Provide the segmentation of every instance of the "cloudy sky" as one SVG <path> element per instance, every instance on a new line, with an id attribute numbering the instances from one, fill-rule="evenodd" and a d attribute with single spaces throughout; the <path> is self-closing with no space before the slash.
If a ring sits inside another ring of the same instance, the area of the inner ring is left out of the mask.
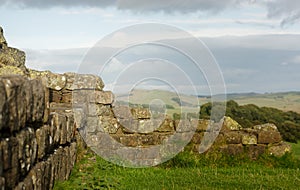
<path id="1" fill-rule="evenodd" d="M 300 0 L 294 0 L 203 0 L 153 0 L 149 1 L 133 0 L 87 0 L 83 1 L 75 0 L 28 0 L 24 1 L 14 0 L 0 0 L 0 24 L 4 29 L 9 46 L 20 48 L 27 52 L 27 67 L 42 70 L 48 70 L 61 73 L 71 71 L 77 72 L 90 49 L 105 36 L 109 35 L 122 28 L 141 23 L 160 23 L 170 25 L 188 33 L 201 40 L 212 53 L 224 77 L 227 92 L 259 92 L 300 91 Z M 159 65 L 157 60 L 148 60 L 143 62 L 142 66 L 127 71 L 134 76 L 134 72 L 141 73 L 144 68 L 149 72 L 157 72 L 154 68 L 161 67 L 159 72 L 166 73 L 174 85 L 188 93 L 178 73 L 169 68 L 166 64 L 172 62 L 181 68 L 180 64 L 188 62 L 185 58 L 166 49 L 149 46 L 134 49 L 112 59 L 103 78 L 109 88 L 115 83 L 112 76 L 116 76 L 131 64 L 138 61 L 144 57 L 146 52 L 153 57 L 156 56 L 160 59 L 168 60 Z M 209 85 L 205 84 L 206 76 L 202 73 L 193 72 L 194 70 L 186 64 L 184 73 L 189 76 L 194 83 L 198 94 L 207 94 L 209 90 Z M 179 35 L 172 39 L 179 42 L 185 40 Z M 137 32 L 136 37 L 147 38 L 145 27 L 145 35 Z M 127 37 L 121 36 L 115 36 L 116 41 L 121 41 Z M 156 88 L 163 84 L 157 81 Z M 194 47 L 193 42 L 189 46 Z"/>

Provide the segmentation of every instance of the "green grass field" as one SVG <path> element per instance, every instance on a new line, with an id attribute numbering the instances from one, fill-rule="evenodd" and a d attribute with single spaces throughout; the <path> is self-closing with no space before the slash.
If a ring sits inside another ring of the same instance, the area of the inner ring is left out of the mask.
<path id="1" fill-rule="evenodd" d="M 91 153 L 85 154 L 81 160 L 76 165 L 68 181 L 56 183 L 55 190 L 70 189 L 152 189 L 156 190 L 181 189 L 299 189 L 300 185 L 300 161 L 293 158 L 293 154 L 282 158 L 264 157 L 256 161 L 252 161 L 235 158 L 225 158 L 218 161 L 207 159 L 203 156 L 196 157 L 184 152 L 178 155 L 171 160 L 159 166 L 147 168 L 126 168 L 112 164 Z M 299 149 L 300 144 L 294 144 L 293 147 Z M 298 149 L 296 152 L 298 157 L 300 156 Z"/>

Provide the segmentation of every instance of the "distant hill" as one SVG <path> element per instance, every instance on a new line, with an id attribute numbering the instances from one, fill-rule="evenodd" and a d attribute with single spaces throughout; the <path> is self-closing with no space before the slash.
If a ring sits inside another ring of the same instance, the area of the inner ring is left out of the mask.
<path id="1" fill-rule="evenodd" d="M 285 111 L 294 111 L 300 113 L 300 92 L 281 92 L 277 93 L 273 93 L 257 94 L 248 95 L 246 94 L 236 95 L 230 96 L 232 95 L 228 95 L 228 100 L 234 100 L 241 105 L 250 104 L 254 104 L 260 107 L 272 107 Z"/>
<path id="2" fill-rule="evenodd" d="M 260 107 L 271 107 L 279 109 L 285 111 L 294 111 L 300 113 L 300 92 L 290 92 L 268 93 L 263 94 L 251 92 L 249 93 L 233 93 L 227 94 L 227 100 L 232 100 L 236 101 L 240 105 L 250 104 L 254 104 Z M 154 99 L 158 99 L 162 100 L 165 104 L 170 105 L 176 109 L 171 110 L 172 113 L 178 112 L 180 107 L 180 103 L 178 103 L 178 95 L 173 92 L 161 90 L 145 90 L 139 89 L 132 92 L 129 97 L 129 102 L 135 104 L 148 104 Z M 199 101 L 200 105 L 210 102 L 211 98 L 210 96 L 202 95 L 196 96 L 180 94 L 181 101 L 181 105 L 189 107 L 196 106 L 195 99 Z M 128 97 L 123 94 L 117 94 L 116 97 L 117 101 L 121 101 L 128 102 Z M 214 98 L 218 99 L 219 95 L 215 95 Z"/>

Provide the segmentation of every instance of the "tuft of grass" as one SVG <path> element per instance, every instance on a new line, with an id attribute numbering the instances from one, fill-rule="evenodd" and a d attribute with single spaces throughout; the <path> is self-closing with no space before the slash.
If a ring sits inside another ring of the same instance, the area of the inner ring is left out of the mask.
<path id="1" fill-rule="evenodd" d="M 300 159 L 300 141 L 296 142 L 298 143 L 288 143 L 291 145 L 294 156 L 298 159 Z"/>

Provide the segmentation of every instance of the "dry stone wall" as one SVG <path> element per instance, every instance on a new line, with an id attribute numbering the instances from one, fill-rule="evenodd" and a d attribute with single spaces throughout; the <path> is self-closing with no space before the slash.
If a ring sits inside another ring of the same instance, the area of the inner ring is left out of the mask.
<path id="1" fill-rule="evenodd" d="M 108 152 L 112 151 L 104 143 L 99 148 L 98 140 L 103 138 L 103 134 L 108 134 L 117 142 L 127 147 L 138 147 L 145 148 L 161 144 L 176 133 L 180 133 L 187 137 L 192 133 L 192 138 L 188 148 L 197 153 L 204 136 L 219 133 L 213 145 L 205 154 L 217 151 L 231 155 L 245 154 L 254 160 L 260 155 L 266 153 L 280 156 L 290 151 L 289 145 L 283 142 L 280 134 L 275 125 L 271 124 L 260 125 L 245 129 L 229 117 L 225 117 L 220 132 L 212 130 L 208 132 L 208 126 L 215 125 L 208 120 L 188 120 L 178 121 L 163 115 L 156 115 L 144 108 L 131 108 L 114 104 L 114 97 L 111 91 L 103 91 L 104 84 L 100 77 L 96 76 L 71 73 L 57 74 L 47 71 L 41 72 L 25 68 L 25 53 L 17 49 L 8 47 L 0 26 L 0 189 L 52 189 L 55 181 L 68 179 L 76 159 L 77 145 L 82 143 L 81 135 L 91 145 Z M 135 159 L 145 160 L 149 155 L 138 155 Z M 156 152 L 150 152 L 155 156 L 161 156 Z"/>
<path id="2" fill-rule="evenodd" d="M 76 143 L 74 118 L 72 114 L 64 112 L 56 112 L 56 110 L 50 107 L 49 96 L 49 89 L 44 86 L 41 81 L 36 79 L 30 80 L 23 76 L 11 75 L 9 76 L 0 76 L 0 95 L 1 93 L 0 107 L 0 189 L 52 189 L 55 180 L 64 180 L 68 178 L 76 158 Z"/>
<path id="3" fill-rule="evenodd" d="M 205 135 L 209 135 L 218 131 L 208 131 L 208 126 L 215 124 L 208 120 L 187 120 L 181 121 L 184 126 L 196 126 L 193 132 L 188 128 L 178 128 L 179 122 L 166 116 L 162 121 L 151 120 L 152 114 L 149 109 L 141 108 L 131 108 L 113 105 L 114 97 L 110 91 L 103 91 L 104 85 L 100 77 L 89 75 L 81 75 L 73 73 L 57 74 L 46 72 L 29 71 L 30 78 L 18 75 L 4 75 L 0 77 L 0 90 L 2 95 L 0 100 L 0 187 L 7 189 L 52 189 L 55 180 L 64 180 L 68 178 L 73 167 L 76 157 L 76 145 L 80 138 L 77 132 L 81 131 L 82 135 L 87 134 L 91 136 L 101 138 L 103 134 L 108 134 L 116 141 L 128 147 L 147 147 L 161 144 L 175 133 L 186 133 L 195 132 L 189 146 L 196 154 Z M 222 128 L 213 145 L 205 154 L 216 151 L 231 155 L 247 154 L 250 158 L 255 159 L 260 155 L 266 153 L 280 156 L 290 151 L 290 146 L 283 142 L 280 134 L 274 124 L 259 125 L 249 128 L 243 128 L 235 121 L 225 116 Z M 139 155 L 140 160 L 146 159 L 146 155 Z M 84 139 L 89 141 L 89 146 L 93 139 Z M 99 148 L 108 148 L 104 146 Z"/>

